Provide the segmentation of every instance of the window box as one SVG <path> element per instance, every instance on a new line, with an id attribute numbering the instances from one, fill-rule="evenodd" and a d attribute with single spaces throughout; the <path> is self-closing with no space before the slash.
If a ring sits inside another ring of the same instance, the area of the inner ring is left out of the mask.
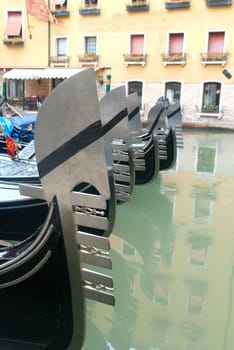
<path id="1" fill-rule="evenodd" d="M 68 66 L 69 64 L 70 57 L 68 56 L 63 55 L 59 56 L 50 56 L 50 65 L 57 65 Z"/>
<path id="2" fill-rule="evenodd" d="M 221 6 L 225 6 L 232 5 L 232 0 L 206 0 L 206 4 L 208 7 Z"/>
<path id="3" fill-rule="evenodd" d="M 127 5 L 126 9 L 128 12 L 141 11 L 148 11 L 149 9 L 149 5 L 147 4 L 147 0 L 135 0 L 137 1 L 133 1 L 128 5 Z"/>
<path id="4" fill-rule="evenodd" d="M 165 65 L 175 64 L 179 64 L 183 66 L 186 64 L 186 54 L 184 53 L 174 53 L 172 54 L 163 54 L 161 55 L 163 60 L 164 65 L 167 66 Z"/>
<path id="5" fill-rule="evenodd" d="M 165 5 L 166 9 L 170 9 L 185 8 L 189 8 L 190 6 L 190 0 L 169 0 L 171 1 L 167 1 Z"/>
<path id="6" fill-rule="evenodd" d="M 95 65 L 95 67 L 98 63 L 98 55 L 94 53 L 87 53 L 83 55 L 79 55 L 78 58 L 80 64 L 81 62 L 81 65 L 90 64 Z"/>
<path id="7" fill-rule="evenodd" d="M 82 15 L 93 15 L 100 14 L 100 9 L 97 4 L 93 3 L 95 4 L 89 3 L 91 4 L 86 4 L 81 8 L 79 9 L 79 13 Z"/>
<path id="8" fill-rule="evenodd" d="M 144 54 L 124 54 L 124 62 L 127 66 L 131 64 L 134 65 L 140 65 L 144 66 L 146 63 L 146 55 Z"/>
<path id="9" fill-rule="evenodd" d="M 222 106 L 218 105 L 209 105 L 197 106 L 196 104 L 196 115 L 200 117 L 213 117 L 218 119 L 222 119 L 224 114 Z"/>
<path id="10" fill-rule="evenodd" d="M 53 11 L 52 10 L 52 14 L 56 17 L 68 17 L 70 15 L 70 11 L 65 8 L 62 8 L 58 10 L 57 9 Z"/>
<path id="11" fill-rule="evenodd" d="M 7 39 L 3 39 L 3 44 L 7 46 L 23 46 L 24 44 L 24 40 L 21 38 L 5 38 Z"/>
<path id="12" fill-rule="evenodd" d="M 228 53 L 211 53 L 207 52 L 205 53 L 201 53 L 201 57 L 202 63 L 204 66 L 208 64 L 219 64 L 223 66 L 227 63 L 227 59 Z"/>

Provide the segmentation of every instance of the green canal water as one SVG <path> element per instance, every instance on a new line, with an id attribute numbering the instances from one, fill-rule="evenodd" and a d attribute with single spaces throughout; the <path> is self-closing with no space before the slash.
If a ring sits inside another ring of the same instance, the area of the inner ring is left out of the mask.
<path id="1" fill-rule="evenodd" d="M 116 222 L 110 239 L 113 268 L 109 274 L 113 277 L 116 305 L 112 307 L 91 301 L 86 301 L 86 335 L 83 350 L 234 350 L 234 133 L 226 133 L 186 130 L 184 134 L 184 148 L 178 150 L 176 165 L 171 169 L 160 173 L 156 180 L 148 184 L 135 187 L 131 201 L 118 206 Z"/>

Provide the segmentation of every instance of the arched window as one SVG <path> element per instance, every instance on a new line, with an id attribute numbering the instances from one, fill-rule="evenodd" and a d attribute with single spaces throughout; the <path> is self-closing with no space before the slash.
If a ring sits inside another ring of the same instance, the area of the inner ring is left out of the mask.
<path id="1" fill-rule="evenodd" d="M 181 83 L 179 82 L 167 82 L 165 88 L 165 98 L 167 98 L 168 99 L 170 104 L 179 103 L 180 103 L 181 89 Z"/>
<path id="2" fill-rule="evenodd" d="M 220 101 L 221 85 L 220 83 L 216 82 L 206 82 L 205 84 L 204 82 L 203 93 L 202 108 L 202 112 L 206 113 L 207 112 L 211 113 L 215 113 L 219 112 Z"/>
<path id="3" fill-rule="evenodd" d="M 139 102 L 140 109 L 142 109 L 142 97 L 143 83 L 139 81 L 131 81 L 129 82 L 128 83 L 128 94 L 130 94 L 134 92 L 137 92 L 137 94 Z"/>

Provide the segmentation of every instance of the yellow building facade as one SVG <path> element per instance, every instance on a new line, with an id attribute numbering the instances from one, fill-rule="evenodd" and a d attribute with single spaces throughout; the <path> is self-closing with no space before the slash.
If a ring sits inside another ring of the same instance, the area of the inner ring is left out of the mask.
<path id="1" fill-rule="evenodd" d="M 234 88 L 232 75 L 234 60 L 232 53 L 234 36 L 233 9 L 232 0 L 120 0 L 113 2 L 109 0 L 46 0 L 44 4 L 49 7 L 58 23 L 51 23 L 27 12 L 25 0 L 0 1 L 0 30 L 2 34 L 0 66 L 3 75 L 13 69 L 24 69 L 65 68 L 69 70 L 73 68 L 95 67 L 100 95 L 104 94 L 106 84 L 111 84 L 111 89 L 125 83 L 127 93 L 137 90 L 143 116 L 147 118 L 148 111 L 160 96 L 168 98 L 170 103 L 179 101 L 183 109 L 184 120 L 205 119 L 210 121 L 231 123 L 234 119 L 232 113 L 234 106 Z M 7 97 L 14 97 L 38 95 L 45 96 L 59 82 L 56 76 L 48 79 L 29 78 L 19 75 L 16 79 L 7 78 Z M 35 5 L 39 0 L 34 0 Z"/>

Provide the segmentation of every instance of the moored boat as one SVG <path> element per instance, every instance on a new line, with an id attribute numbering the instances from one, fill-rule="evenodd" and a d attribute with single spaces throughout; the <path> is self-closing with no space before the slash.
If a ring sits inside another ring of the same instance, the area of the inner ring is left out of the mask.
<path id="1" fill-rule="evenodd" d="M 111 268 L 111 259 L 107 253 L 110 248 L 108 238 L 90 234 L 84 230 L 85 224 L 89 227 L 106 229 L 109 223 L 103 212 L 111 195 L 106 163 L 102 127 L 99 115 L 95 76 L 93 69 L 87 69 L 65 81 L 55 88 L 39 111 L 35 132 L 35 149 L 41 186 L 25 184 L 21 189 L 22 201 L 34 198 L 46 200 L 48 208 L 45 220 L 33 230 L 28 237 L 19 242 L 1 242 L 0 253 L 0 304 L 2 315 L 0 325 L 0 347 L 6 349 L 54 350 L 81 349 L 85 334 L 85 306 L 84 297 L 114 305 L 113 282 L 110 276 L 93 271 L 89 266 L 100 266 L 104 268 Z M 68 125 L 62 131 L 54 126 L 54 118 L 57 117 L 58 126 L 62 124 L 64 112 L 64 97 L 69 104 Z M 96 189 L 97 194 L 81 192 L 79 187 L 86 184 Z M 12 195 L 9 205 L 19 200 L 18 193 Z M 85 98 L 91 92 L 92 102 L 84 104 Z M 27 190 L 31 195 L 27 195 Z"/>

